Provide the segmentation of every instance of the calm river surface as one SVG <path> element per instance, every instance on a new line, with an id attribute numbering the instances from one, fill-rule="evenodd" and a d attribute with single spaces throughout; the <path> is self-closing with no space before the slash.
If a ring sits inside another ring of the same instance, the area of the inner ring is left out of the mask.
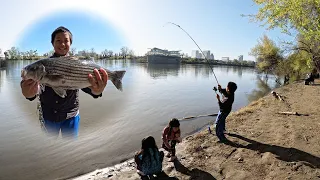
<path id="1" fill-rule="evenodd" d="M 25 180 L 38 179 L 60 179 L 81 174 L 118 163 L 123 160 L 132 157 L 134 152 L 139 149 L 142 138 L 148 135 L 155 136 L 159 147 L 161 140 L 161 131 L 171 118 L 175 117 L 179 118 L 198 115 L 218 113 L 218 106 L 214 91 L 212 89 L 216 84 L 213 74 L 207 65 L 151 66 L 144 64 L 125 62 L 121 60 L 98 61 L 96 62 L 111 70 L 122 69 L 128 70 L 123 79 L 123 92 L 118 91 L 109 80 L 102 98 L 94 99 L 81 91 L 80 96 L 80 113 L 81 117 L 79 135 L 77 140 L 52 139 L 46 136 L 40 127 L 36 109 L 37 101 L 30 102 L 23 97 L 20 88 L 20 69 L 32 61 L 9 61 L 7 68 L 0 70 L 0 161 L 1 165 L 0 172 L 0 180 L 6 180 L 21 179 Z M 217 66 L 214 70 L 220 84 L 225 87 L 229 80 L 238 83 L 233 110 L 234 111 L 246 105 L 251 101 L 270 90 L 268 85 L 259 79 L 253 68 L 225 67 Z M 183 136 L 187 135 L 198 130 L 208 124 L 215 117 L 206 117 L 180 122 Z M 272 78 L 269 85 L 274 86 Z"/>

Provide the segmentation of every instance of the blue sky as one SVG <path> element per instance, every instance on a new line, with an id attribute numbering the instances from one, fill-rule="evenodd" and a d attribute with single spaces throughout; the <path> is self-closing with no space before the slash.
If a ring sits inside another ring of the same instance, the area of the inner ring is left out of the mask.
<path id="1" fill-rule="evenodd" d="M 265 34 L 276 41 L 287 38 L 278 31 L 269 31 L 255 23 L 251 23 L 248 18 L 242 17 L 239 15 L 254 13 L 258 10 L 256 5 L 250 0 L 174 0 L 165 0 L 161 1 L 155 0 L 92 0 L 88 1 L 82 0 L 72 0 L 68 1 L 58 0 L 48 0 L 44 1 L 30 0 L 11 0 L 3 3 L 5 10 L 0 12 L 1 21 L 7 23 L 6 28 L 0 28 L 1 41 L 0 46 L 4 50 L 16 45 L 22 50 L 37 49 L 41 53 L 45 53 L 53 49 L 50 43 L 50 34 L 57 26 L 64 25 L 70 29 L 74 35 L 74 43 L 72 46 L 78 50 L 94 48 L 98 53 L 104 49 L 108 49 L 118 52 L 122 46 L 126 46 L 134 50 L 136 54 L 141 55 L 148 51 L 148 48 L 156 47 L 172 50 L 179 50 L 190 55 L 192 50 L 197 50 L 197 46 L 193 42 L 185 33 L 175 26 L 169 25 L 163 26 L 166 22 L 170 21 L 178 24 L 188 32 L 196 41 L 202 50 L 209 50 L 214 54 L 216 59 L 227 56 L 232 59 L 236 58 L 240 55 L 244 55 L 244 59 L 253 60 L 254 58 L 248 55 L 252 47 L 257 44 L 257 40 Z M 12 16 L 12 11 L 19 12 L 20 15 Z"/>
<path id="2" fill-rule="evenodd" d="M 51 39 L 51 34 L 53 30 L 60 26 L 66 27 L 72 32 L 73 36 L 73 42 L 71 47 L 75 47 L 78 51 L 83 49 L 89 50 L 93 47 L 99 53 L 105 49 L 113 49 L 118 50 L 122 46 L 126 46 L 127 44 L 125 39 L 110 25 L 100 17 L 95 18 L 87 14 L 82 13 L 77 11 L 71 12 L 66 12 L 52 15 L 51 17 L 47 17 L 42 20 L 37 22 L 28 29 L 24 31 L 21 36 L 15 44 L 22 50 L 37 49 L 41 53 L 49 52 L 52 48 Z"/>

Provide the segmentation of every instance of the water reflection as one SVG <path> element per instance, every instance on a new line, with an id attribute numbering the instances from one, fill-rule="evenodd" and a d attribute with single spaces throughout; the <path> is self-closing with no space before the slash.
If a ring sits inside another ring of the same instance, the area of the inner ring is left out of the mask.
<path id="1" fill-rule="evenodd" d="M 14 77 L 18 74 L 16 73 L 20 73 L 21 68 L 25 66 L 34 62 L 36 61 L 32 60 L 12 60 L 7 63 L 6 71 L 6 75 L 9 77 Z"/>
<path id="2" fill-rule="evenodd" d="M 180 64 L 148 64 L 147 67 L 147 71 L 150 76 L 155 79 L 161 78 L 169 76 L 178 76 L 179 74 L 180 68 Z"/>
<path id="3" fill-rule="evenodd" d="M 0 69 L 0 92 L 1 94 L 2 87 L 4 83 L 3 82 L 5 81 L 6 75 L 6 70 L 4 69 Z"/>
<path id="4" fill-rule="evenodd" d="M 213 75 L 212 71 L 207 64 L 183 64 L 179 65 L 169 64 L 147 64 L 146 66 L 148 74 L 152 77 L 154 78 L 158 78 L 172 76 L 176 76 L 180 75 L 183 76 L 187 75 L 191 75 L 197 78 L 199 77 L 204 78 L 209 78 Z M 253 68 L 249 67 L 227 66 L 213 66 L 213 71 L 223 71 L 224 77 L 229 74 L 231 73 L 232 75 L 237 74 L 240 79 L 242 78 L 243 74 L 255 73 Z"/>
<path id="5" fill-rule="evenodd" d="M 95 60 L 96 63 L 103 66 L 104 67 L 108 69 L 111 68 L 116 68 L 120 67 L 125 69 L 129 68 L 133 64 L 131 60 L 108 60 L 105 59 L 101 60 Z"/>
<path id="6" fill-rule="evenodd" d="M 272 89 L 277 88 L 280 86 L 278 83 L 273 83 L 272 85 L 270 81 L 268 81 L 270 77 L 268 78 L 264 78 L 260 75 L 257 75 L 256 80 L 256 89 L 253 90 L 248 96 L 248 101 L 251 102 L 256 100 L 264 96 L 270 92 L 271 92 Z"/>
<path id="7" fill-rule="evenodd" d="M 230 74 L 237 74 L 239 78 L 242 78 L 242 75 L 245 73 L 254 73 L 255 69 L 254 71 L 254 68 L 250 67 L 232 66 L 221 66 L 219 67 L 224 67 L 225 69 L 226 74 L 229 74 L 230 70 L 232 73 Z"/>

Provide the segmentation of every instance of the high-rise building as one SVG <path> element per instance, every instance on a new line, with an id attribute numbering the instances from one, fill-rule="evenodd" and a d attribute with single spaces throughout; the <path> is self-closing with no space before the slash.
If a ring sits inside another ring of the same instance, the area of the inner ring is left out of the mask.
<path id="1" fill-rule="evenodd" d="M 243 61 L 243 55 L 240 55 L 238 58 L 239 61 Z"/>
<path id="2" fill-rule="evenodd" d="M 211 52 L 210 59 L 213 60 L 214 60 L 214 56 Z"/>
<path id="3" fill-rule="evenodd" d="M 204 50 L 203 53 L 206 57 L 208 59 L 210 59 L 210 50 Z M 201 57 L 204 59 L 205 59 L 205 57 Z"/>
<path id="4" fill-rule="evenodd" d="M 192 50 L 191 57 L 193 58 L 197 58 L 197 54 L 199 54 L 199 51 L 197 50 Z"/>
<path id="5" fill-rule="evenodd" d="M 202 58 L 202 54 L 198 51 L 200 50 L 193 50 L 191 56 L 193 58 L 201 59 Z"/>

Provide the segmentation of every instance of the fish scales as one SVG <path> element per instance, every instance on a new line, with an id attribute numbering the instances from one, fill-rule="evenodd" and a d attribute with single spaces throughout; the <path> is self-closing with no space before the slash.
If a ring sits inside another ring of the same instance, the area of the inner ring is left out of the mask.
<path id="1" fill-rule="evenodd" d="M 95 64 L 90 62 L 91 61 L 84 61 L 78 60 L 80 61 L 75 60 L 73 61 L 57 60 L 53 60 L 55 61 L 50 60 L 48 64 L 44 66 L 50 67 L 48 68 L 48 72 L 49 74 L 52 72 L 56 72 L 59 70 L 63 71 L 58 74 L 65 75 L 72 77 L 72 76 L 77 74 L 82 75 L 85 77 L 83 78 L 87 78 L 89 73 L 90 73 L 93 75 L 94 75 L 93 70 L 103 68 L 100 66 Z M 108 74 L 108 77 L 111 78 L 115 75 L 108 70 L 106 70 Z M 102 75 L 101 71 L 100 74 L 101 75 Z"/>

